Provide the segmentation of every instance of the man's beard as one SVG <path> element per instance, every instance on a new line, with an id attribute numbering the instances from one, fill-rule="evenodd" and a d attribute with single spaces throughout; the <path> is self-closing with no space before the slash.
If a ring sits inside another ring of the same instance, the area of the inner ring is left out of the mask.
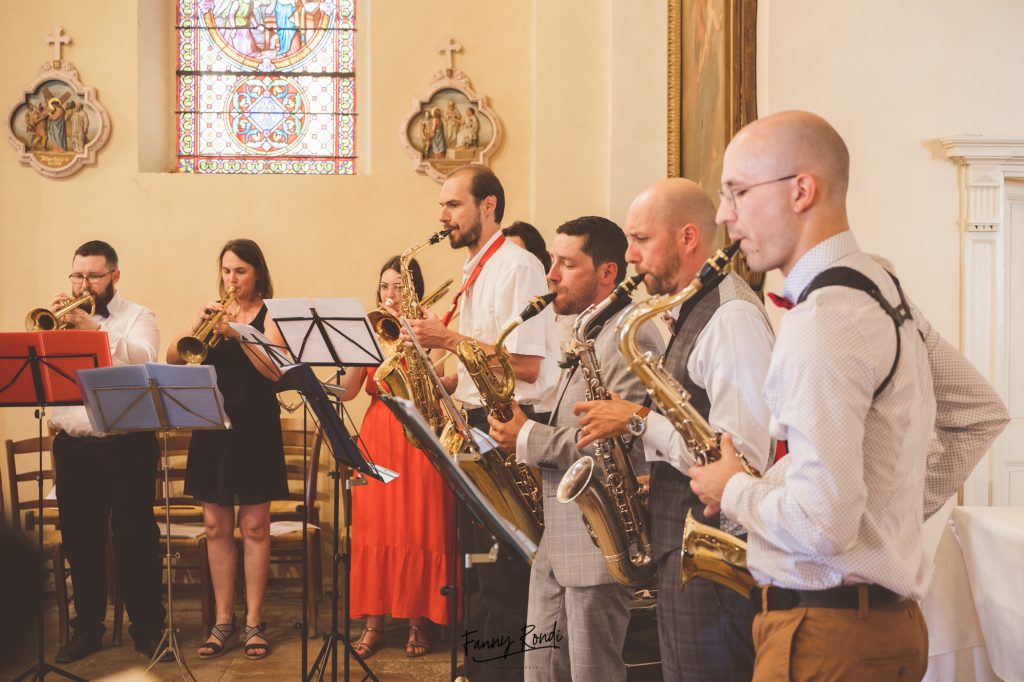
<path id="1" fill-rule="evenodd" d="M 454 249 L 476 245 L 479 240 L 482 229 L 482 223 L 478 215 L 469 225 L 463 226 L 459 226 L 459 230 L 449 238 L 450 246 Z"/>
<path id="2" fill-rule="evenodd" d="M 564 301 L 557 301 L 554 307 L 554 311 L 560 315 L 577 315 L 581 313 L 593 303 L 597 290 L 597 283 L 593 282 L 584 289 L 580 289 L 576 291 L 566 290 L 564 294 Z"/>
<path id="3" fill-rule="evenodd" d="M 95 299 L 95 310 L 94 314 L 105 317 L 109 316 L 108 305 L 112 298 L 115 292 L 113 282 L 111 282 L 101 291 L 93 292 Z"/>
<path id="4" fill-rule="evenodd" d="M 646 273 L 644 282 L 647 290 L 650 295 L 660 295 L 676 293 L 672 280 L 677 277 L 679 272 L 682 268 L 682 260 L 679 256 L 678 251 L 673 250 L 666 254 L 666 261 L 658 274 L 650 271 Z"/>

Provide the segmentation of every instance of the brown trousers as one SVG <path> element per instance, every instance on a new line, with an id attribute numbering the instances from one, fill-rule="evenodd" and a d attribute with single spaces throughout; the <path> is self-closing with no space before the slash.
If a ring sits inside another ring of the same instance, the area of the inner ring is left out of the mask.
<path id="1" fill-rule="evenodd" d="M 797 608 L 757 613 L 753 625 L 753 637 L 756 654 L 753 680 L 757 682 L 784 680 L 824 682 L 829 681 L 856 681 L 877 682 L 922 680 L 927 668 L 928 638 L 924 617 L 917 603 L 909 600 L 875 608 L 867 608 L 866 595 L 862 595 L 861 609 L 817 608 Z"/>

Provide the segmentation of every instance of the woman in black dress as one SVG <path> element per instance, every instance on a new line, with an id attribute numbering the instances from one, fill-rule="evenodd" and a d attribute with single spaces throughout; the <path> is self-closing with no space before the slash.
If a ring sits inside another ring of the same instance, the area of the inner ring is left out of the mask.
<path id="1" fill-rule="evenodd" d="M 239 333 L 228 327 L 228 322 L 246 323 L 263 332 L 273 343 L 283 345 L 282 337 L 262 301 L 273 296 L 270 275 L 263 253 L 254 241 L 238 238 L 224 245 L 219 259 L 221 301 L 229 290 L 233 290 L 235 298 L 214 330 L 224 338 L 209 351 L 203 364 L 213 364 L 232 429 L 193 432 L 188 455 L 185 492 L 202 502 L 209 560 L 216 605 L 216 624 L 198 652 L 200 658 L 213 658 L 224 653 L 226 640 L 236 631 L 233 611 L 236 550 L 233 534 L 236 525 L 235 506 L 239 507 L 236 520 L 243 540 L 246 604 L 244 640 L 247 657 L 262 658 L 271 649 L 262 628 L 261 609 L 269 570 L 270 548 L 270 500 L 288 499 L 288 491 L 277 397 L 272 386 L 278 373 L 247 345 L 238 343 Z M 221 306 L 219 300 L 205 305 L 182 336 L 192 336 Z M 174 339 L 167 350 L 168 363 L 184 364 Z"/>

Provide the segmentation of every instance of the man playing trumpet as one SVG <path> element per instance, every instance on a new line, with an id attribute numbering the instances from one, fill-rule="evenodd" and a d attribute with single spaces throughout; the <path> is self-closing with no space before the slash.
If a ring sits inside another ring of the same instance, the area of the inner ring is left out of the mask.
<path id="1" fill-rule="evenodd" d="M 112 530 L 117 573 L 131 625 L 130 630 L 137 650 L 151 657 L 162 634 L 165 612 L 162 602 L 159 532 L 153 510 L 159 448 L 153 431 L 104 436 L 94 433 L 83 406 L 55 407 L 50 426 L 57 432 L 53 442 L 57 496 L 63 541 L 70 564 L 77 616 L 72 620 L 73 636 L 57 653 L 57 663 L 68 663 L 82 658 L 99 649 L 105 628 L 106 592 L 106 545 L 108 525 Z M 87 291 L 95 295 L 95 313 L 91 315 L 77 307 L 62 317 L 72 328 L 106 331 L 114 365 L 139 364 L 156 360 L 160 332 L 152 311 L 124 299 L 115 291 L 121 275 L 115 250 L 103 241 L 88 241 L 75 251 L 70 278 L 74 298 Z M 54 297 L 54 309 L 63 305 L 70 296 L 63 292 Z"/>

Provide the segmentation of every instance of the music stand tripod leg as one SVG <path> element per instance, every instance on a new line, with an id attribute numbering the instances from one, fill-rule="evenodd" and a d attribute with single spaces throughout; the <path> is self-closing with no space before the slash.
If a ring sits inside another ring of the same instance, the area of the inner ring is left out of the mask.
<path id="1" fill-rule="evenodd" d="M 352 511 L 351 486 L 366 485 L 366 478 L 346 479 L 346 488 L 348 492 L 345 502 L 345 517 L 346 547 L 344 553 L 339 554 L 340 492 L 340 464 L 336 460 L 334 470 L 329 474 L 333 481 L 333 512 L 334 530 L 333 535 L 331 632 L 325 636 L 325 641 L 306 680 L 323 681 L 329 658 L 331 662 L 331 681 L 335 682 L 338 678 L 337 672 L 337 645 L 340 638 L 345 648 L 344 680 L 349 680 L 349 656 L 355 658 L 365 674 L 362 680 L 380 681 L 363 659 L 353 649 L 349 640 L 348 632 L 350 625 L 349 611 L 351 554 L 351 519 Z M 339 588 L 338 563 L 345 563 L 345 598 L 344 633 L 338 633 L 338 606 Z"/>
<path id="2" fill-rule="evenodd" d="M 195 677 L 185 662 L 179 645 L 174 627 L 173 610 L 173 557 L 171 547 L 171 532 L 169 486 L 169 462 L 167 440 L 168 434 L 165 429 L 161 434 L 163 444 L 162 453 L 164 485 L 166 533 L 165 531 L 167 596 L 167 626 L 146 671 L 151 669 L 169 652 L 177 663 L 182 680 L 190 678 L 193 682 L 197 682 Z"/>

